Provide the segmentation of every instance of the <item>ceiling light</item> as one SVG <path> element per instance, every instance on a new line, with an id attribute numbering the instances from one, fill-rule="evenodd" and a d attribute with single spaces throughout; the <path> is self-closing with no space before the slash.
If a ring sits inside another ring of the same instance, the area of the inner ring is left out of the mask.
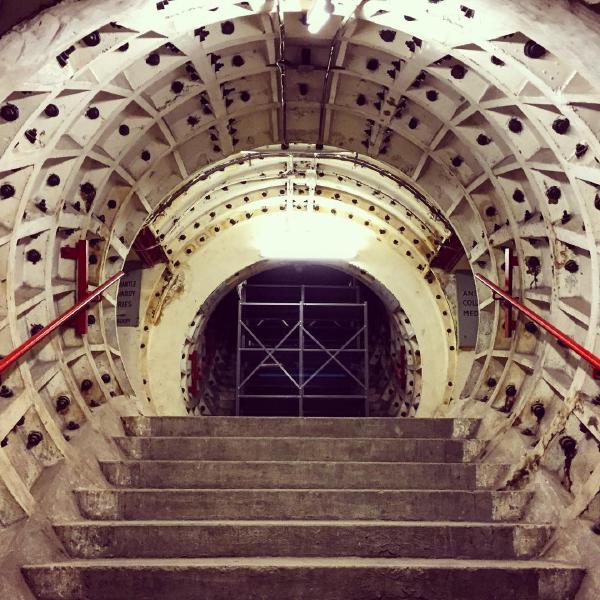
<path id="1" fill-rule="evenodd" d="M 314 34 L 318 33 L 327 22 L 333 10 L 333 6 L 331 0 L 314 0 L 312 5 L 307 15 L 307 24 L 309 33 Z"/>

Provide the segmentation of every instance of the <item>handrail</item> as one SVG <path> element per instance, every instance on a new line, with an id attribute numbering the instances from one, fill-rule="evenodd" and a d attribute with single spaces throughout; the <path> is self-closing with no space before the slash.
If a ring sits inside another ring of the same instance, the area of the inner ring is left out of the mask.
<path id="1" fill-rule="evenodd" d="M 489 288 L 496 294 L 551 334 L 551 335 L 564 344 L 589 363 L 595 370 L 594 377 L 598 377 L 600 373 L 600 357 L 589 351 L 539 315 L 493 283 L 483 275 L 475 274 L 476 278 Z"/>
<path id="2" fill-rule="evenodd" d="M 6 356 L 0 360 L 0 374 L 60 326 L 67 321 L 100 295 L 109 287 L 123 276 L 125 273 L 121 271 L 114 275 L 87 295 L 81 300 L 28 339 L 22 344 L 12 351 Z"/>

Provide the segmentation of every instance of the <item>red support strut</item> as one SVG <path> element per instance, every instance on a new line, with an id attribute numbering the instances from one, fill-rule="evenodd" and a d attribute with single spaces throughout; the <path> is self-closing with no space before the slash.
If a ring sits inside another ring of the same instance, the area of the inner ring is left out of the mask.
<path id="1" fill-rule="evenodd" d="M 86 298 L 88 294 L 88 275 L 89 253 L 89 244 L 88 240 L 79 240 L 75 246 L 66 246 L 61 249 L 61 258 L 76 260 L 76 278 L 77 282 L 76 295 L 76 303 L 80 302 Z M 82 309 L 73 317 L 72 324 L 77 335 L 81 336 L 87 333 L 87 309 Z"/>

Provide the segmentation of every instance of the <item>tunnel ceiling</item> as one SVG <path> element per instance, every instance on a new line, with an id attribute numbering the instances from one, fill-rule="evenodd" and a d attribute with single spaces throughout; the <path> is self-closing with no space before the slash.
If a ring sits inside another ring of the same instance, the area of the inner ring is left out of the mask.
<path id="1" fill-rule="evenodd" d="M 279 209 L 280 188 L 294 178 L 316 171 L 315 192 L 324 211 L 338 210 L 366 221 L 388 239 L 414 245 L 409 233 L 418 232 L 423 245 L 414 272 L 419 277 L 452 227 L 462 241 L 474 270 L 496 281 L 501 277 L 502 246 L 513 246 L 520 265 L 516 284 L 520 294 L 556 325 L 598 354 L 600 214 L 600 88 L 598 16 L 583 4 L 535 2 L 472 1 L 466 5 L 450 0 L 337 2 L 329 23 L 317 35 L 308 34 L 303 13 L 311 3 L 294 0 L 275 2 L 121 1 L 58 3 L 0 39 L 0 353 L 4 354 L 72 303 L 74 264 L 60 257 L 59 248 L 86 237 L 91 243 L 90 269 L 96 283 L 119 270 L 140 228 L 148 222 L 171 252 L 169 269 L 176 272 L 178 257 L 200 244 L 200 231 L 247 218 L 243 188 L 253 187 L 252 212 Z M 591 424 L 597 387 L 584 366 L 523 322 L 512 340 L 501 337 L 502 313 L 487 291 L 480 290 L 480 333 L 471 380 L 464 392 L 496 408 L 504 406 L 506 385 L 526 390 L 508 424 L 513 424 L 536 395 L 568 398 L 581 421 L 598 437 L 597 421 Z M 112 294 L 90 314 L 90 333 L 81 341 L 68 329 L 4 378 L 2 396 L 11 402 L 10 417 L 1 426 L 1 439 L 40 394 L 48 402 L 63 389 L 71 390 L 85 418 L 91 402 L 132 392 L 120 360 Z M 371 168 L 318 155 L 336 150 L 387 169 L 398 179 L 373 175 Z M 225 193 L 229 173 L 236 180 L 234 194 Z M 198 193 L 192 200 L 185 190 L 192 185 Z M 59 448 L 61 435 L 51 428 Z M 574 401 L 579 391 L 586 402 Z"/>

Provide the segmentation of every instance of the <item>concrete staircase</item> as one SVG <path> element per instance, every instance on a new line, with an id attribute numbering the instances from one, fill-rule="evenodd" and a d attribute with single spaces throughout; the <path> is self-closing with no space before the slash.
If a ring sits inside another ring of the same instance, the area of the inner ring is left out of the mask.
<path id="1" fill-rule="evenodd" d="M 36 597 L 46 600 L 232 600 L 343 600 L 568 600 L 574 597 L 584 573 L 580 568 L 535 559 L 552 534 L 552 527 L 518 522 L 529 499 L 528 492 L 497 492 L 493 488 L 507 467 L 475 463 L 484 443 L 474 438 L 479 422 L 465 419 L 183 417 L 123 419 L 128 436 L 116 439 L 127 459 L 101 464 L 111 489 L 75 491 L 85 521 L 55 525 L 70 559 L 61 563 L 22 567 L 24 575 Z"/>

